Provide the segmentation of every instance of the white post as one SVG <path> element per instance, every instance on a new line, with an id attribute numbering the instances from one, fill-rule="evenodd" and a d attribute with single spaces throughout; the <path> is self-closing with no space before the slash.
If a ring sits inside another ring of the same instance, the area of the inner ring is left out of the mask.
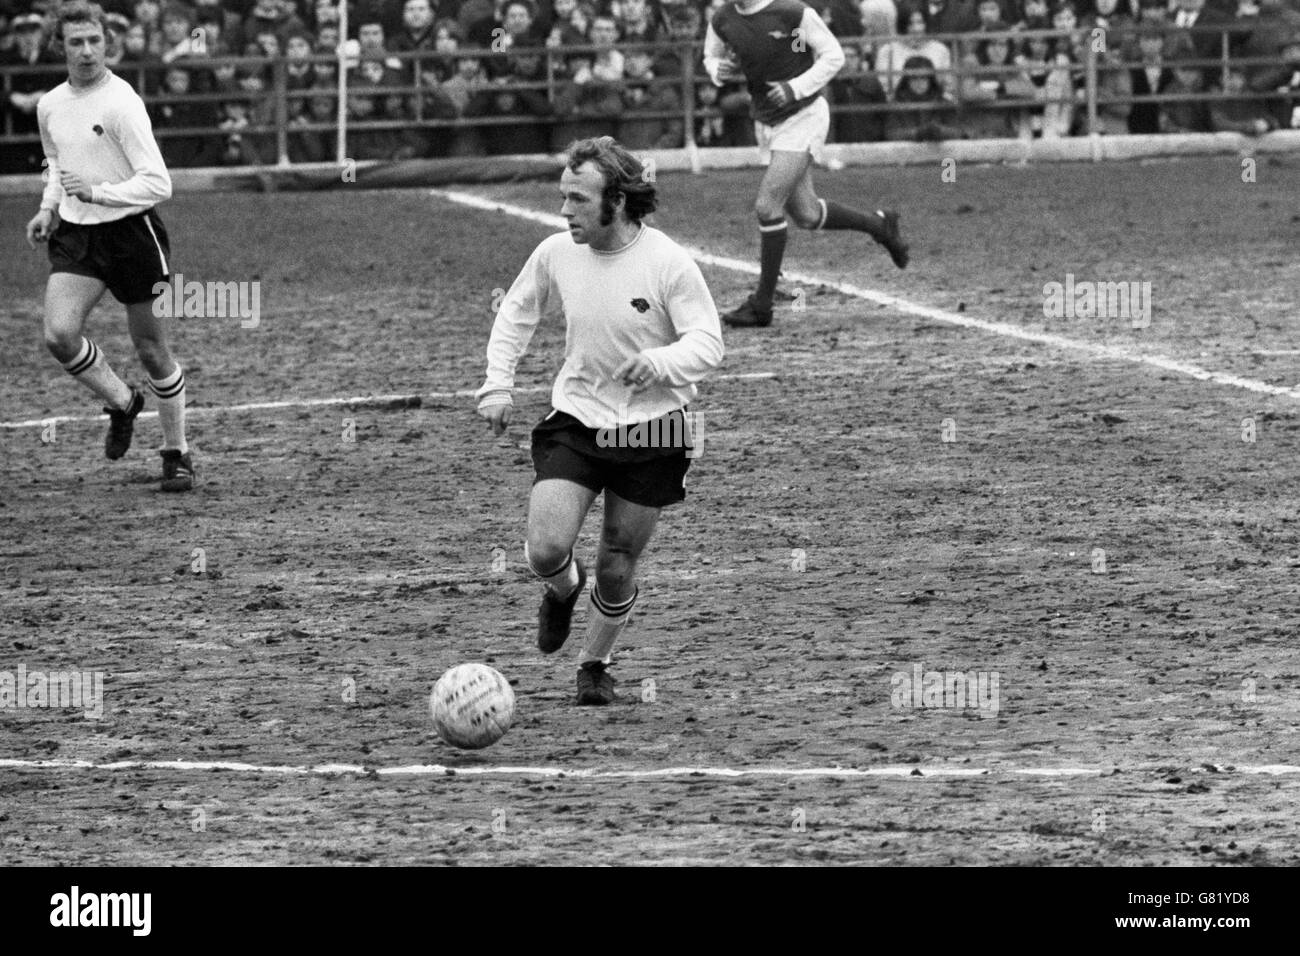
<path id="1" fill-rule="evenodd" d="M 337 163 L 341 166 L 347 162 L 346 148 L 347 74 L 345 53 L 348 37 L 348 0 L 339 0 L 339 41 L 335 51 L 337 59 L 337 94 L 338 98 L 337 109 Z"/>

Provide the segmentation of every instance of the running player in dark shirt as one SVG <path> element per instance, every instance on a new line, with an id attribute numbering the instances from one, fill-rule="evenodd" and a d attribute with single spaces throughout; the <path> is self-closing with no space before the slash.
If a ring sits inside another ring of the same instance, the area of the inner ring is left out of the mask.
<path id="1" fill-rule="evenodd" d="M 757 140 L 767 166 L 755 206 L 760 232 L 760 276 L 758 287 L 740 307 L 721 317 L 729 326 L 768 326 L 772 320 L 772 303 L 786 244 L 786 213 L 800 228 L 862 231 L 884 246 L 899 269 L 908 265 L 908 247 L 900 235 L 897 212 L 883 210 L 867 213 L 818 198 L 812 185 L 811 165 L 819 156 L 829 128 L 829 107 L 821 91 L 844 64 L 842 48 L 818 14 L 799 0 L 749 0 L 724 5 L 715 15 L 705 36 L 704 65 L 715 85 L 744 78 L 750 91 Z"/>

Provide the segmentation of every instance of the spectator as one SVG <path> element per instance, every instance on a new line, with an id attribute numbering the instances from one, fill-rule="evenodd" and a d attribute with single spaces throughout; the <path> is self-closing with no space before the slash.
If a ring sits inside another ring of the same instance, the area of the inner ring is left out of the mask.
<path id="1" fill-rule="evenodd" d="M 1260 0 L 1257 22 L 1238 50 L 1239 58 L 1258 57 L 1273 61 L 1244 67 L 1247 90 L 1257 93 L 1267 93 L 1290 87 L 1295 65 L 1287 61 L 1286 51 L 1300 33 L 1300 13 L 1286 5 L 1285 0 Z M 1274 97 L 1271 103 L 1275 121 L 1282 127 L 1290 126 L 1290 95 Z"/>
<path id="2" fill-rule="evenodd" d="M 574 52 L 567 57 L 566 66 L 569 79 L 558 86 L 554 99 L 555 115 L 559 121 L 552 128 L 551 152 L 561 152 L 572 140 L 610 134 L 622 112 L 621 83 L 622 64 L 620 55 L 620 78 L 618 82 L 602 81 L 596 77 L 594 56 L 589 52 Z"/>
<path id="3" fill-rule="evenodd" d="M 224 43 L 226 49 L 241 49 L 244 42 L 242 34 L 242 18 L 239 13 L 227 6 L 228 0 L 195 0 L 194 11 L 196 25 L 205 27 L 209 23 L 219 23 L 216 32 Z M 210 34 L 205 38 L 208 48 L 207 55 L 218 55 L 213 52 L 213 47 L 217 46 L 216 37 Z"/>
<path id="4" fill-rule="evenodd" d="M 1015 29 L 1031 31 L 1051 29 L 1051 20 L 1047 0 L 1023 0 L 1018 18 L 1013 15 L 1013 25 Z"/>
<path id="5" fill-rule="evenodd" d="M 980 41 L 963 62 L 963 76 L 961 86 L 961 100 L 963 104 L 963 127 L 969 138 L 1032 138 L 1032 127 L 1024 111 L 997 106 L 1000 101 L 1031 99 L 1037 91 L 1031 81 L 1013 61 L 1011 41 L 1005 37 L 991 37 Z M 1006 32 L 1007 28 L 1003 23 L 983 21 L 984 33 Z"/>
<path id="6" fill-rule="evenodd" d="M 1223 31 L 1232 24 L 1231 19 L 1214 8 L 1206 5 L 1206 0 L 1175 0 L 1177 7 L 1173 23 L 1177 29 L 1191 31 L 1191 41 L 1197 55 L 1203 59 L 1212 59 L 1221 55 L 1224 41 Z"/>
<path id="7" fill-rule="evenodd" d="M 246 44 L 249 37 L 255 37 L 262 32 L 270 32 L 276 34 L 282 44 L 285 37 L 291 32 L 306 31 L 306 24 L 297 15 L 294 0 L 255 0 L 254 5 L 245 18 L 243 24 L 243 38 Z"/>
<path id="8" fill-rule="evenodd" d="M 160 25 L 161 5 L 160 0 L 136 0 L 133 7 L 134 21 L 142 26 L 145 32 L 147 52 L 155 57 L 161 55 L 161 40 Z"/>
<path id="9" fill-rule="evenodd" d="M 861 37 L 862 31 L 862 12 L 856 0 L 805 0 L 821 17 L 834 36 L 841 39 Z"/>
<path id="10" fill-rule="evenodd" d="M 151 111 L 155 129 L 162 131 L 177 129 L 215 129 L 218 124 L 217 106 L 209 101 L 182 100 L 158 102 Z M 158 135 L 157 140 L 165 162 L 170 167 L 195 167 L 212 165 L 216 157 L 216 140 L 210 135 L 191 134 L 179 136 Z M 175 59 L 165 71 L 163 79 L 163 92 L 169 97 L 186 97 L 194 92 L 192 71 L 183 61 Z"/>
<path id="11" fill-rule="evenodd" d="M 950 51 L 946 45 L 927 35 L 928 30 L 926 17 L 922 8 L 918 6 L 905 6 L 900 9 L 899 37 L 883 45 L 876 54 L 875 67 L 888 94 L 892 97 L 901 81 L 901 72 L 906 61 L 913 57 L 924 57 L 937 72 L 945 89 L 952 84 Z"/>
<path id="12" fill-rule="evenodd" d="M 492 105 L 488 77 L 478 56 L 463 55 L 457 59 L 455 72 L 440 88 L 451 104 L 456 117 L 476 117 L 485 115 L 490 112 Z M 484 155 L 485 149 L 482 134 L 479 127 L 464 127 L 453 131 L 446 147 L 447 154 L 454 156 Z"/>
<path id="13" fill-rule="evenodd" d="M 699 7 L 692 3 L 678 3 L 664 6 L 662 39 L 682 44 L 700 39 L 702 33 L 702 15 Z M 692 47 L 681 46 L 676 48 L 660 50 L 654 62 L 653 70 L 657 77 L 679 79 L 684 75 L 687 64 L 696 53 Z"/>
<path id="14" fill-rule="evenodd" d="M 191 35 L 193 24 L 193 13 L 188 6 L 178 3 L 170 3 L 163 9 L 160 20 L 161 24 L 162 44 L 161 60 L 164 65 L 168 65 L 176 59 L 193 55 L 196 51 Z M 187 84 L 190 79 L 186 73 Z"/>
<path id="15" fill-rule="evenodd" d="M 592 75 L 595 80 L 607 83 L 621 83 L 624 77 L 625 56 L 615 45 L 619 38 L 615 19 L 609 16 L 597 16 L 592 21 L 589 40 L 592 45 L 598 48 L 591 68 Z"/>
<path id="16" fill-rule="evenodd" d="M 1164 56 L 1166 33 L 1164 29 L 1157 27 L 1141 27 L 1138 32 L 1139 62 L 1129 70 L 1132 92 L 1135 97 L 1147 96 L 1164 93 L 1173 80 L 1173 74 Z M 1156 102 L 1133 102 L 1128 119 L 1128 132 L 1136 134 L 1152 134 L 1160 132 L 1160 104 Z"/>
<path id="17" fill-rule="evenodd" d="M 386 48 L 384 28 L 378 20 L 371 18 L 358 24 L 357 39 L 353 53 L 362 61 L 376 61 L 382 63 L 385 69 L 400 71 L 401 61 L 391 56 Z"/>
<path id="18" fill-rule="evenodd" d="M 658 38 L 658 27 L 651 16 L 647 0 L 622 0 L 617 19 L 617 25 L 622 43 L 627 44 L 655 42 Z"/>
<path id="19" fill-rule="evenodd" d="M 505 117 L 547 117 L 553 112 L 545 90 L 545 63 L 540 48 L 517 47 L 506 61 L 509 72 L 493 81 L 501 88 L 493 93 L 492 114 Z M 485 127 L 485 145 L 489 155 L 542 153 L 547 151 L 550 133 L 544 124 L 532 123 L 511 123 Z"/>
<path id="20" fill-rule="evenodd" d="M 871 47 L 869 39 L 860 43 L 851 41 L 842 44 L 846 62 L 837 76 L 829 85 L 830 100 L 837 107 L 861 107 L 874 106 L 888 102 L 886 92 L 878 76 L 863 64 L 871 62 Z M 833 141 L 843 143 L 881 141 L 885 139 L 885 116 L 883 112 L 845 112 L 838 110 L 833 114 Z"/>
<path id="21" fill-rule="evenodd" d="M 657 82 L 654 72 L 652 51 L 646 50 L 633 50 L 626 53 L 625 70 L 626 79 L 622 93 L 623 107 L 623 121 L 619 124 L 617 137 L 624 146 L 634 150 L 681 148 L 684 142 L 684 127 L 681 119 L 682 99 L 677 87 L 669 83 Z M 671 117 L 641 117 L 637 114 L 668 112 L 676 114 Z"/>
<path id="22" fill-rule="evenodd" d="M 926 23 L 926 32 L 932 34 L 948 34 L 969 32 L 975 30 L 978 24 L 978 19 L 968 0 L 923 0 L 922 8 Z"/>
<path id="23" fill-rule="evenodd" d="M 574 25 L 574 17 L 582 15 L 576 0 L 553 0 L 553 15 L 550 27 L 544 44 L 549 48 L 581 44 L 585 41 L 585 27 L 579 28 Z"/>
<path id="24" fill-rule="evenodd" d="M 1165 89 L 1168 94 L 1194 95 L 1202 93 L 1207 86 L 1204 66 L 1196 63 L 1198 55 L 1193 43 L 1185 36 L 1172 42 L 1168 57 L 1174 76 Z M 1162 132 L 1187 133 L 1207 133 L 1213 130 L 1208 100 L 1200 99 L 1168 102 L 1162 105 L 1161 128 Z"/>
<path id="25" fill-rule="evenodd" d="M 1057 138 L 1069 135 L 1072 129 L 1075 97 L 1071 61 L 1068 53 L 1058 52 L 1049 37 L 1037 36 L 1025 40 L 1024 51 L 1015 61 L 1034 88 L 1033 98 L 1043 103 L 1043 107 L 1027 110 L 1027 117 L 1031 137 Z"/>
<path id="26" fill-rule="evenodd" d="M 286 40 L 285 51 L 286 63 L 285 67 L 286 109 L 289 120 L 295 120 L 305 117 L 309 107 L 309 92 L 316 86 L 317 76 L 310 59 L 313 53 L 310 35 L 305 31 L 298 31 L 290 34 Z"/>
<path id="27" fill-rule="evenodd" d="M 729 84 L 721 88 L 717 87 L 708 78 L 701 64 L 696 70 L 696 75 L 706 78 L 696 84 L 696 115 L 695 138 L 697 145 L 716 147 L 746 147 L 755 145 L 756 141 L 750 116 L 750 96 L 742 84 Z"/>
<path id="28" fill-rule="evenodd" d="M 1098 99 L 1095 132 L 1104 135 L 1126 134 L 1131 105 L 1132 90 L 1124 38 L 1129 32 L 1116 27 L 1104 28 L 1096 21 L 1091 30 L 1104 30 L 1102 49 L 1097 54 L 1097 89 Z M 1106 22 L 1116 22 L 1116 18 L 1110 16 Z"/>
<path id="29" fill-rule="evenodd" d="M 875 40 L 883 38 L 893 38 L 899 31 L 899 9 L 893 0 L 861 0 L 859 7 L 859 20 L 862 37 L 869 40 Z"/>
<path id="30" fill-rule="evenodd" d="M 1168 13 L 1169 9 L 1168 0 L 1140 0 L 1140 7 L 1138 17 L 1138 25 L 1166 27 L 1169 22 Z"/>
<path id="31" fill-rule="evenodd" d="M 387 119 L 386 102 L 388 95 L 387 88 L 399 80 L 397 72 L 386 67 L 383 59 L 365 58 L 348 75 L 347 115 L 350 124 L 357 124 L 357 128 L 349 131 L 348 148 L 353 158 L 360 160 L 391 160 L 400 146 L 396 130 L 365 128 L 365 124 Z"/>
<path id="32" fill-rule="evenodd" d="M 890 112 L 886 120 L 886 139 L 894 141 L 938 141 L 961 138 L 961 131 L 956 127 L 953 109 L 938 105 L 947 103 L 947 98 L 935 74 L 934 63 L 922 56 L 911 56 L 903 65 L 904 75 L 895 92 L 894 103 L 916 107 Z"/>
<path id="33" fill-rule="evenodd" d="M 465 0 L 460 7 L 457 18 L 466 44 L 473 47 L 488 47 L 492 39 L 492 32 L 497 26 L 494 6 L 492 0 Z"/>
<path id="34" fill-rule="evenodd" d="M 1093 9 L 1083 17 L 1081 25 L 1091 34 L 1092 30 L 1099 28 L 1108 32 L 1109 36 L 1118 38 L 1127 35 L 1136 25 L 1136 18 L 1125 9 L 1121 9 L 1121 0 L 1093 0 Z"/>
<path id="35" fill-rule="evenodd" d="M 396 33 L 390 45 L 391 51 L 397 53 L 433 53 L 436 43 L 436 32 L 432 0 L 404 0 L 402 11 L 402 29 Z M 415 58 L 401 60 L 401 72 L 404 82 L 413 84 L 416 69 Z M 433 61 L 420 58 L 420 70 Z"/>
<path id="36" fill-rule="evenodd" d="M 1233 63 L 1221 85 L 1222 92 L 1229 96 L 1242 98 L 1212 100 L 1210 104 L 1211 129 L 1215 132 L 1237 132 L 1252 136 L 1260 136 L 1279 126 L 1277 119 L 1273 114 L 1268 103 L 1257 99 L 1251 99 L 1244 68 Z"/>
<path id="37" fill-rule="evenodd" d="M 1001 0 L 977 0 L 976 8 L 977 24 L 974 32 L 986 33 L 998 30 L 1004 31 L 1008 29 L 1002 8 Z"/>
<path id="38" fill-rule="evenodd" d="M 18 72 L 11 76 L 11 86 L 4 107 L 12 123 L 14 135 L 38 135 L 37 103 L 46 91 L 62 81 L 57 73 L 30 73 Z M 42 17 L 33 12 L 16 16 L 11 23 L 15 38 L 14 48 L 0 53 L 0 65 L 26 67 L 59 63 L 60 59 L 48 51 Z M 41 169 L 44 156 L 40 140 L 29 143 L 13 144 L 0 148 L 0 172 L 34 172 Z"/>
<path id="39" fill-rule="evenodd" d="M 535 8 L 530 0 L 505 0 L 501 10 L 501 25 L 498 29 L 505 31 L 494 35 L 490 48 L 495 52 L 502 52 L 516 49 L 540 46 L 542 41 L 534 32 Z M 508 75 L 512 69 L 508 57 L 497 56 L 487 60 L 487 69 L 490 77 L 497 78 Z"/>
<path id="40" fill-rule="evenodd" d="M 454 20 L 449 19 L 436 22 L 434 34 L 434 50 L 436 55 L 431 65 L 439 84 L 444 82 L 453 74 L 455 63 L 455 56 L 460 48 L 462 33 L 459 23 Z"/>
<path id="41" fill-rule="evenodd" d="M 336 131 L 332 129 L 306 129 L 310 125 L 333 125 L 336 120 L 336 99 L 332 87 L 313 87 L 311 96 L 307 102 L 307 112 L 292 122 L 293 126 L 300 127 L 289 134 L 288 142 L 290 160 L 295 163 L 306 162 L 320 163 L 333 161 L 336 157 L 337 145 Z"/>

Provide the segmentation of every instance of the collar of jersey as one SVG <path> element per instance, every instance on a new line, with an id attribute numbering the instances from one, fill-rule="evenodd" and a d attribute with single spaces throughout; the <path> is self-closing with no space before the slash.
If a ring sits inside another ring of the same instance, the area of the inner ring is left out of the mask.
<path id="1" fill-rule="evenodd" d="M 634 238 L 622 247 L 614 250 L 600 251 L 592 249 L 592 253 L 599 256 L 616 256 L 621 254 L 630 249 L 639 242 L 646 230 L 645 223 L 640 223 L 638 231 Z"/>
<path id="2" fill-rule="evenodd" d="M 108 83 L 112 73 L 111 69 L 105 68 L 104 73 L 99 80 L 89 86 L 75 86 L 69 81 L 69 87 L 76 95 L 82 95 L 92 93 Z"/>

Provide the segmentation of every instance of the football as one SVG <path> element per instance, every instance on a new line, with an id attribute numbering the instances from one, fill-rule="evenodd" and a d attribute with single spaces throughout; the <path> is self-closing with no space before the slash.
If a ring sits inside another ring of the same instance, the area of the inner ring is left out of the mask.
<path id="1" fill-rule="evenodd" d="M 464 749 L 480 749 L 493 744 L 505 734 L 512 722 L 515 708 L 515 695 L 506 678 L 496 670 L 484 664 L 468 663 L 455 666 L 444 673 L 435 684 L 430 696 L 430 707 L 435 728 L 440 738 L 450 745 Z"/>

